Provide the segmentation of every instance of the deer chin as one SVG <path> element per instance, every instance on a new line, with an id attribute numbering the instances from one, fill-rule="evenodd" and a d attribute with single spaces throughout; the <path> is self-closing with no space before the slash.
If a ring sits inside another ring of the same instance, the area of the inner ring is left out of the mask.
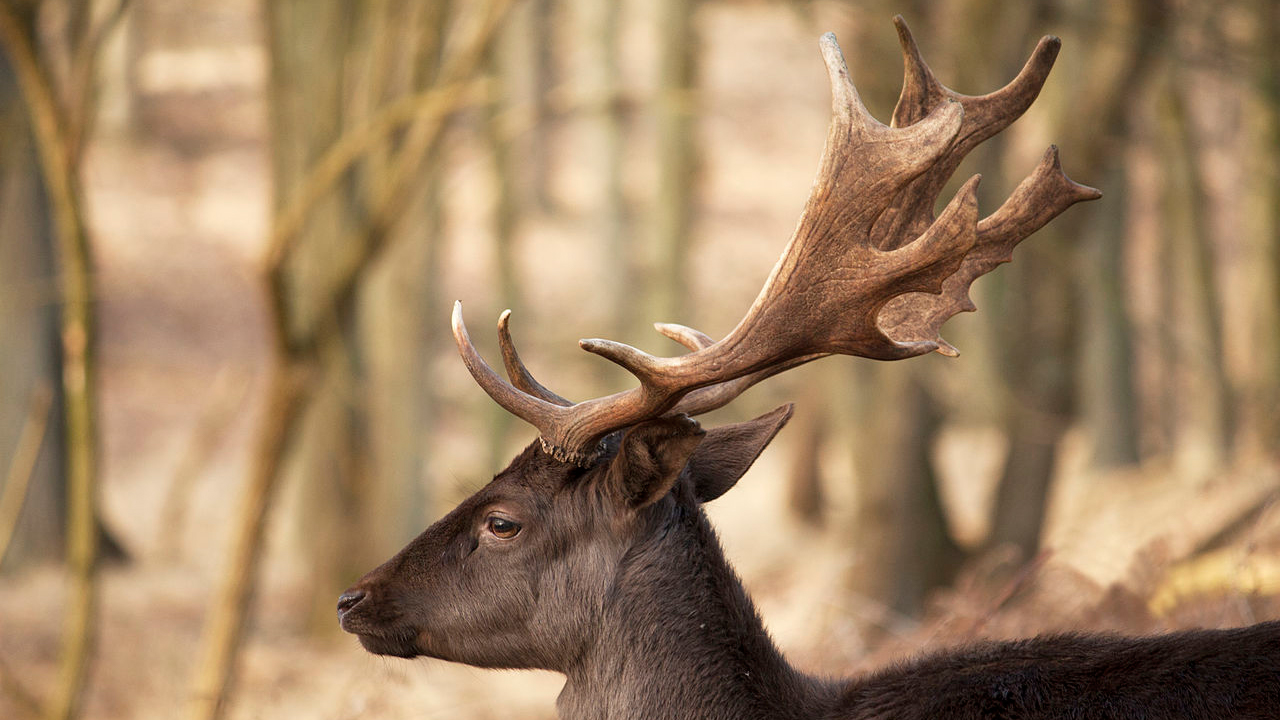
<path id="1" fill-rule="evenodd" d="M 416 634 L 412 629 L 407 629 L 383 633 L 356 632 L 357 638 L 364 649 L 373 654 L 403 658 L 408 659 L 418 657 L 423 654 L 415 642 Z"/>
<path id="2" fill-rule="evenodd" d="M 411 627 L 395 622 L 390 623 L 371 619 L 364 613 L 357 611 L 340 613 L 339 623 L 343 630 L 356 636 L 363 647 L 368 651 L 375 654 L 407 658 L 415 657 L 422 654 L 416 644 L 417 632 Z"/>

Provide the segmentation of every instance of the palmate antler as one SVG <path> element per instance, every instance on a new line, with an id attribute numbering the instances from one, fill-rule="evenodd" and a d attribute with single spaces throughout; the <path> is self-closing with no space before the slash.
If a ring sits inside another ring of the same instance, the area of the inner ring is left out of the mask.
<path id="1" fill-rule="evenodd" d="M 544 449 L 562 461 L 588 464 L 606 434 L 675 411 L 694 415 L 720 407 L 760 380 L 817 358 L 836 353 L 893 361 L 934 351 L 953 356 L 957 351 L 937 334 L 942 324 L 955 313 L 974 309 L 967 290 L 976 278 L 1009 259 L 1015 245 L 1075 202 L 1100 197 L 1098 191 L 1072 182 L 1061 170 L 1054 147 L 995 213 L 979 221 L 976 197 L 977 175 L 964 184 L 937 218 L 932 211 L 940 191 L 968 152 L 1015 121 L 1037 97 L 1061 45 L 1052 36 L 1042 39 L 1019 75 L 1005 87 L 985 96 L 963 96 L 941 85 L 923 61 L 903 19 L 895 20 L 905 59 L 905 82 L 891 126 L 882 125 L 868 113 L 851 82 L 845 61 L 832 33 L 823 36 L 820 44 L 831 81 L 833 116 L 818 176 L 795 232 L 760 293 L 737 327 L 718 342 L 691 328 L 660 323 L 656 329 L 691 350 L 677 357 L 656 357 L 617 342 L 595 339 L 579 341 L 581 347 L 623 366 L 641 381 L 638 388 L 573 404 L 536 382 L 520 360 L 508 331 L 509 312 L 499 319 L 499 337 L 509 383 L 488 366 L 471 343 L 457 303 L 453 315 L 454 334 L 463 359 L 475 379 L 496 402 L 539 429 Z"/>

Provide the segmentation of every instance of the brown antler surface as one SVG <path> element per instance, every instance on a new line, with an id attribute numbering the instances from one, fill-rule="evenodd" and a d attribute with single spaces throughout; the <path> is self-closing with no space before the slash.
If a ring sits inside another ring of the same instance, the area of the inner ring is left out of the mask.
<path id="1" fill-rule="evenodd" d="M 901 17 L 895 18 L 906 61 L 905 83 L 890 127 L 872 118 L 857 94 L 833 34 L 823 35 L 821 47 L 831 81 L 833 116 L 818 176 L 793 236 L 760 293 L 739 324 L 720 342 L 685 326 L 660 324 L 656 328 L 691 351 L 676 357 L 656 357 L 620 343 L 596 339 L 579 341 L 582 348 L 622 365 L 641 382 L 638 388 L 574 404 L 539 384 L 521 362 L 509 335 L 507 312 L 499 320 L 499 336 L 509 383 L 488 366 L 472 345 L 457 304 L 453 316 L 454 335 L 467 368 L 496 402 L 539 429 L 544 449 L 563 461 L 590 462 L 602 437 L 618 429 L 675 411 L 694 415 L 724 405 L 754 383 L 810 360 L 836 353 L 886 360 L 903 359 L 936 350 L 952 356 L 957 352 L 937 334 L 942 324 L 955 313 L 974 309 L 967 292 L 974 279 L 1009 259 L 1013 246 L 1075 202 L 1099 197 L 1098 191 L 1071 182 L 1061 171 L 1055 147 L 995 213 L 979 221 L 976 197 L 977 175 L 965 183 L 937 217 L 932 211 L 939 193 L 966 153 L 1017 119 L 1035 99 L 1058 52 L 1058 39 L 1043 38 L 1021 73 L 1005 88 L 984 96 L 963 96 L 940 85 L 926 65 Z"/>

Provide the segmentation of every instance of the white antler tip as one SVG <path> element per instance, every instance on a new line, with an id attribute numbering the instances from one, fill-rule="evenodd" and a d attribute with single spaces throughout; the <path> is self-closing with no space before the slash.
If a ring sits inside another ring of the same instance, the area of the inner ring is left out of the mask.
<path id="1" fill-rule="evenodd" d="M 820 49 L 829 71 L 833 77 L 841 75 L 847 78 L 848 74 L 847 64 L 835 35 L 831 32 L 827 32 L 820 37 Z"/>

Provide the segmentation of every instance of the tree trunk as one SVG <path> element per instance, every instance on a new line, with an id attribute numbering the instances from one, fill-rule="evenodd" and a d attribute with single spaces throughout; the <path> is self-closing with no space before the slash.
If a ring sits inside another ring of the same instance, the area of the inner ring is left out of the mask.
<path id="1" fill-rule="evenodd" d="M 860 528 L 859 537 L 859 590 L 900 615 L 917 616 L 922 612 L 929 592 L 952 581 L 966 555 L 950 535 L 931 458 L 944 411 L 929 389 L 929 379 L 938 375 L 923 359 L 911 367 L 876 367 L 865 370 L 877 379 L 866 403 L 872 409 L 892 408 L 892 412 L 873 412 L 858 424 L 863 442 L 859 443 L 858 483 Z M 1009 80 L 1025 60 L 1025 47 L 1013 47 L 986 64 L 958 63 L 955 58 L 977 56 L 973 48 L 997 45 L 990 37 L 1028 37 L 1044 9 L 1044 3 L 1026 4 L 1014 12 L 988 0 L 976 0 L 934 9 L 933 27 L 955 29 L 952 34 L 941 41 L 942 51 L 929 55 L 930 64 L 952 79 L 948 83 L 960 87 L 995 88 Z M 1006 191 L 1000 181 L 1005 143 L 997 137 L 973 156 L 984 175 L 982 207 L 994 207 L 991 196 Z M 886 77 L 881 83 L 872 77 L 867 87 L 858 87 L 865 98 L 888 97 L 897 92 Z M 875 36 L 855 46 L 871 48 Z"/>
<path id="2" fill-rule="evenodd" d="M 1273 411 L 1280 406 L 1280 354 L 1280 343 L 1274 331 L 1280 323 L 1280 228 L 1280 174 L 1273 171 L 1270 175 L 1266 190 L 1270 200 L 1267 205 L 1270 209 L 1270 235 L 1268 244 L 1270 253 L 1270 280 L 1272 303 L 1272 313 L 1264 318 L 1272 324 L 1272 340 L 1264 364 L 1269 370 L 1270 383 L 1264 388 L 1258 407 L 1262 408 L 1261 417 L 1266 427 L 1262 429 L 1263 444 L 1274 451 L 1280 444 L 1280 414 Z M 1269 114 L 1270 144 L 1259 149 L 1274 154 L 1280 146 L 1280 4 L 1269 0 L 1259 0 L 1262 29 L 1259 36 L 1263 61 L 1261 79 L 1263 97 Z"/>
<path id="3" fill-rule="evenodd" d="M 33 396 L 43 386 L 55 392 L 47 425 L 53 429 L 40 446 L 37 459 L 26 476 L 25 500 L 18 515 L 8 553 L 1 557 L 4 569 L 62 557 L 65 517 L 63 435 L 55 430 L 62 427 L 61 372 L 56 274 L 48 204 L 26 114 L 7 54 L 0 53 L 0 155 L 5 161 L 0 169 L 0 390 L 0 473 L 13 466 L 17 445 Z"/>
<path id="4" fill-rule="evenodd" d="M 434 89 L 380 103 L 376 116 L 344 128 L 345 112 L 358 102 L 344 93 L 352 88 L 346 73 L 362 58 L 372 58 L 369 77 L 392 77 L 379 69 L 385 39 L 367 28 L 392 27 L 386 23 L 356 22 L 363 13 L 387 12 L 390 5 L 288 0 L 267 5 L 268 42 L 272 65 L 270 102 L 277 203 L 268 249 L 266 283 L 273 316 L 275 361 L 269 390 L 270 402 L 241 512 L 232 531 L 233 552 L 206 621 L 201 658 L 195 672 L 189 717 L 200 720 L 219 717 L 225 710 L 261 554 L 267 514 L 284 471 L 299 471 L 306 485 L 300 522 L 308 524 L 300 545 L 312 568 L 313 620 L 332 628 L 332 597 L 380 557 L 373 547 L 387 523 L 368 509 L 375 485 L 366 394 L 367 358 L 359 352 L 359 308 L 369 290 L 371 271 L 391 244 L 394 228 L 417 196 L 425 162 L 441 144 L 447 119 L 460 107 L 476 101 L 484 86 L 475 79 L 477 67 L 510 5 L 508 0 L 467 4 L 465 17 L 449 24 L 458 33 L 447 54 L 438 52 L 440 46 L 408 41 L 409 76 Z M 385 88 L 364 88 L 373 103 Z M 336 537 L 359 540 L 334 545 Z"/>
<path id="5" fill-rule="evenodd" d="M 1092 436 L 1092 464 L 1099 468 L 1133 465 L 1139 461 L 1138 417 L 1133 375 L 1132 329 L 1129 322 L 1124 290 L 1124 233 L 1127 204 L 1126 180 L 1123 168 L 1112 167 L 1105 183 L 1109 202 L 1100 208 L 1096 219 L 1085 227 L 1082 245 L 1087 265 L 1094 271 L 1082 275 L 1078 300 L 1083 312 L 1081 357 L 1078 378 L 1082 424 Z"/>
<path id="6" fill-rule="evenodd" d="M 681 311 L 687 308 L 688 259 L 691 247 L 690 234 L 696 188 L 695 91 L 697 40 L 693 25 L 694 0 L 658 0 L 656 16 L 659 37 L 656 122 L 657 126 L 658 178 L 653 211 L 653 245 L 657 254 L 655 266 L 650 273 L 652 292 L 646 317 L 664 320 L 688 314 Z"/>
<path id="7" fill-rule="evenodd" d="M 581 95 L 585 102 L 586 129 L 579 138 L 591 148 L 589 156 L 594 162 L 592 173 L 599 190 L 592 216 L 592 235 L 599 238 L 604 248 L 603 266 L 612 270 L 611 281 L 601 286 L 601 303 L 608 308 L 611 336 L 626 337 L 640 330 L 635 299 L 634 260 L 623 187 L 623 156 L 624 142 L 619 71 L 619 25 L 620 3 L 580 0 L 574 4 L 578 37 L 585 51 L 581 72 Z M 687 35 L 687 10 L 673 6 L 667 8 L 673 14 L 674 27 L 669 31 Z M 661 162 L 682 163 L 685 146 L 670 157 L 663 155 Z M 680 233 L 671 242 L 687 243 L 687 233 L 682 229 L 665 229 L 658 231 Z M 676 64 L 691 54 L 687 47 L 676 49 Z M 664 177 L 660 182 L 688 182 L 685 178 Z M 690 212 L 687 199 L 674 212 Z M 683 141 L 665 135 L 662 144 Z M 668 81 L 686 82 L 685 75 L 680 75 Z M 688 130 L 683 128 L 666 130 L 677 134 Z"/>
<path id="8" fill-rule="evenodd" d="M 1007 395 L 1013 402 L 1005 415 L 1011 447 L 998 490 L 990 544 L 1013 544 L 1027 560 L 1037 552 L 1059 441 L 1077 411 L 1076 350 L 1080 345 L 1079 316 L 1072 276 L 1063 269 L 1076 267 L 1077 245 L 1085 227 L 1082 210 L 1061 217 L 1037 235 L 1010 270 L 1010 321 L 1002 325 L 1001 347 L 1008 348 L 1004 370 L 1009 386 Z M 1133 107 L 1150 75 L 1169 15 L 1164 0 L 1135 0 L 1129 5 L 1106 5 L 1107 17 L 1120 36 L 1137 39 L 1122 46 L 1120 59 L 1082 47 L 1076 52 L 1091 61 L 1078 76 L 1095 78 L 1069 95 L 1073 119 L 1089 119 L 1058 130 L 1063 146 L 1071 148 L 1073 174 L 1079 177 L 1104 177 L 1116 159 L 1118 139 L 1125 136 Z M 1099 352 L 1114 356 L 1117 365 L 1129 365 L 1124 346 L 1114 345 Z M 1094 410 L 1124 423 L 1131 422 L 1121 407 Z M 1123 328 L 1114 328 L 1097 339 L 1103 343 L 1128 333 Z M 1099 272 L 1114 278 L 1119 268 L 1104 268 Z M 1108 403 L 1125 403 L 1124 395 L 1109 397 Z M 1108 41 L 1105 36 L 1094 41 L 1095 49 Z M 1099 256 L 1100 260 L 1118 261 L 1118 257 Z"/>
<path id="9" fill-rule="evenodd" d="M 1234 393 L 1226 368 L 1222 311 L 1213 255 L 1213 240 L 1206 216 L 1210 202 L 1201 174 L 1196 135 L 1182 91 L 1182 81 L 1176 75 L 1170 79 L 1165 108 L 1166 157 L 1170 159 L 1164 217 L 1172 219 L 1168 226 L 1170 249 L 1176 271 L 1174 276 L 1180 302 L 1171 309 L 1179 319 L 1179 383 L 1184 390 L 1177 416 L 1182 419 L 1182 439 L 1177 445 L 1191 471 L 1203 471 L 1220 466 L 1233 448 Z"/>
<path id="10" fill-rule="evenodd" d="M 896 616 L 917 617 L 922 613 L 929 592 L 953 581 L 964 554 L 950 537 L 931 457 L 941 418 L 938 406 L 918 377 L 891 365 L 868 368 L 862 383 L 858 427 L 862 429 L 856 441 L 858 489 L 857 556 L 855 590 L 882 604 Z"/>
<path id="11" fill-rule="evenodd" d="M 341 591 L 341 576 L 355 571 L 362 558 L 373 554 L 366 549 L 368 537 L 358 526 L 359 487 L 365 471 L 365 431 L 353 413 L 360 396 L 356 376 L 360 363 L 352 338 L 353 303 L 351 297 L 327 308 L 323 302 L 338 270 L 336 260 L 344 255 L 343 241 L 361 226 L 361 207 L 355 186 L 345 185 L 314 205 L 295 253 L 282 269 L 285 331 L 295 337 L 326 321 L 337 328 L 328 341 L 304 353 L 310 390 L 301 406 L 306 417 L 297 425 L 302 434 L 285 460 L 294 476 L 306 481 L 298 516 L 299 547 L 308 564 L 313 627 L 321 627 L 330 613 L 323 610 L 320 598 Z M 349 65 L 366 58 L 354 53 L 355 34 L 372 23 L 370 16 L 384 9 L 381 3 L 358 4 L 342 1 L 285 0 L 267 4 L 272 73 L 270 97 L 273 139 L 272 166 L 278 206 L 294 195 L 309 171 L 342 134 L 351 103 L 347 93 Z M 355 539 L 354 547 L 331 531 L 336 527 L 344 527 L 343 537 Z"/>
<path id="12" fill-rule="evenodd" d="M 824 384 L 812 381 L 805 386 L 803 401 L 798 407 L 790 432 L 793 442 L 791 459 L 787 480 L 787 503 L 790 514 L 802 522 L 815 527 L 822 527 L 825 509 L 821 465 L 822 446 L 829 434 L 830 413 Z"/>
<path id="13" fill-rule="evenodd" d="M 530 66 L 530 103 L 532 111 L 531 121 L 533 140 L 529 144 L 524 159 L 528 169 L 530 200 L 539 211 L 551 212 L 554 204 L 548 192 L 554 167 L 549 150 L 551 149 L 551 129 L 554 114 L 550 101 L 551 91 L 555 83 L 554 56 L 555 40 L 554 36 L 555 0 L 525 0 L 529 15 L 525 25 L 526 39 L 531 51 Z"/>
<path id="14" fill-rule="evenodd" d="M 80 183 L 81 148 L 92 116 L 92 72 L 85 72 L 84 87 L 57 87 L 50 59 L 39 52 L 34 11 L 20 16 L 11 6 L 0 7 L 0 39 L 12 77 L 23 100 L 50 215 L 58 282 L 59 315 L 58 326 L 61 349 L 60 395 L 64 435 L 66 499 L 65 544 L 68 586 L 57 680 L 44 712 L 49 720 L 61 720 L 78 716 L 96 636 L 97 568 L 101 531 L 98 516 L 98 467 L 96 332 L 92 263 Z M 86 8 L 76 6 L 64 17 L 61 29 L 74 68 L 92 68 L 100 36 Z"/>

